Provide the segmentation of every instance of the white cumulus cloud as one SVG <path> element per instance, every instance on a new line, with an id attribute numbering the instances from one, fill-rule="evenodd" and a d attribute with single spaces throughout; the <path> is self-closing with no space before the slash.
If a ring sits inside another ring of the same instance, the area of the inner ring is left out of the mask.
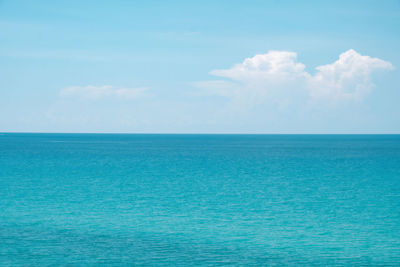
<path id="1" fill-rule="evenodd" d="M 270 51 L 266 54 L 257 55 L 253 57 L 245 59 L 242 63 L 234 65 L 232 68 L 223 70 L 212 70 L 210 73 L 216 76 L 224 77 L 243 82 L 252 82 L 255 80 L 266 80 L 283 81 L 287 79 L 294 79 L 299 77 L 303 77 L 306 73 L 304 64 L 296 62 L 297 54 L 293 52 L 283 51 Z"/>
<path id="2" fill-rule="evenodd" d="M 60 96 L 65 97 L 76 97 L 88 99 L 98 99 L 106 97 L 114 97 L 124 99 L 129 99 L 138 98 L 144 96 L 148 88 L 117 88 L 109 85 L 97 86 L 89 85 L 87 86 L 72 86 L 64 88 L 60 91 Z"/>
<path id="3" fill-rule="evenodd" d="M 350 49 L 340 55 L 338 60 L 331 64 L 319 66 L 316 69 L 317 71 L 315 75 L 309 77 L 310 97 L 317 98 L 346 99 L 355 99 L 360 98 L 370 91 L 373 85 L 370 79 L 372 72 L 379 69 L 386 70 L 394 69 L 391 63 L 380 59 L 361 55 L 354 50 Z"/>
<path id="4" fill-rule="evenodd" d="M 345 99 L 359 99 L 369 92 L 373 85 L 371 81 L 371 74 L 376 70 L 389 70 L 393 69 L 392 63 L 379 59 L 361 55 L 354 50 L 350 49 L 340 55 L 338 60 L 331 64 L 316 67 L 316 71 L 313 75 L 307 72 L 305 65 L 297 61 L 297 55 L 295 52 L 281 51 L 270 51 L 265 54 L 260 54 L 250 58 L 245 59 L 242 63 L 237 64 L 228 69 L 213 70 L 209 73 L 215 76 L 226 78 L 237 84 L 232 87 L 232 92 L 230 96 L 234 98 L 241 97 L 255 99 L 260 102 L 260 98 L 271 98 L 276 97 L 281 100 L 299 95 L 301 91 L 307 94 L 310 99 L 324 99 L 330 101 L 335 101 Z M 220 83 L 224 85 L 223 91 L 225 95 L 229 95 L 226 87 L 226 83 Z M 219 85 L 214 80 L 213 85 Z M 203 82 L 202 87 L 207 84 Z"/>

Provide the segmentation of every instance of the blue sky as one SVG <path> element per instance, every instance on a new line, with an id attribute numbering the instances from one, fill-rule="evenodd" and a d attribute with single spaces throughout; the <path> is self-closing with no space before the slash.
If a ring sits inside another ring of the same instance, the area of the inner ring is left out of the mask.
<path id="1" fill-rule="evenodd" d="M 0 2 L 0 131 L 57 132 L 203 133 L 400 133 L 400 1 L 18 1 L 4 1 Z"/>

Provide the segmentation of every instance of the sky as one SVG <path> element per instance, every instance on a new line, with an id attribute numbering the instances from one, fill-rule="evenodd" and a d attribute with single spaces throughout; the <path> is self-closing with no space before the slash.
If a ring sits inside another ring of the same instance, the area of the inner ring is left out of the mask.
<path id="1" fill-rule="evenodd" d="M 42 1 L 0 0 L 0 132 L 77 132 L 114 133 L 315 133 L 400 133 L 400 0 L 367 1 L 258 1 L 254 0 L 206 1 L 90 1 Z"/>

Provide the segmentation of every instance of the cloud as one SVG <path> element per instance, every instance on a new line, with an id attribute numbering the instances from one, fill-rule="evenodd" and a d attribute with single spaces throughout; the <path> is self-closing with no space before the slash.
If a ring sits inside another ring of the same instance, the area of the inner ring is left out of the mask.
<path id="1" fill-rule="evenodd" d="M 304 64 L 296 62 L 297 54 L 293 52 L 281 51 L 270 51 L 266 54 L 257 55 L 253 57 L 245 59 L 242 63 L 234 65 L 232 68 L 224 70 L 212 70 L 210 73 L 216 76 L 225 77 L 234 80 L 249 83 L 253 82 L 256 80 L 264 80 L 284 81 L 287 79 L 294 79 L 299 77 L 303 77 L 306 73 Z"/>
<path id="2" fill-rule="evenodd" d="M 363 56 L 351 49 L 340 55 L 338 60 L 331 64 L 319 66 L 316 69 L 317 71 L 315 75 L 309 77 L 309 84 L 310 94 L 312 98 L 347 99 L 359 99 L 369 92 L 373 85 L 370 79 L 372 72 L 379 69 L 386 70 L 392 70 L 393 68 L 392 63 L 376 58 L 372 58 L 368 56 Z"/>
<path id="3" fill-rule="evenodd" d="M 111 97 L 123 99 L 133 99 L 141 97 L 145 95 L 147 88 L 117 88 L 109 85 L 99 86 L 87 85 L 89 86 L 72 86 L 61 89 L 60 96 L 63 97 L 76 97 L 88 99 L 98 99 L 107 97 Z"/>
<path id="4" fill-rule="evenodd" d="M 199 83 L 200 87 L 206 87 L 208 82 L 213 87 L 217 94 L 228 96 L 238 101 L 238 97 L 248 99 L 245 101 L 254 101 L 258 102 L 270 99 L 280 102 L 287 102 L 287 98 L 307 94 L 309 99 L 314 100 L 325 100 L 333 102 L 346 99 L 359 99 L 368 93 L 373 86 L 371 79 L 371 74 L 377 70 L 389 70 L 393 69 L 392 63 L 379 59 L 361 55 L 354 50 L 350 49 L 340 55 L 338 60 L 331 64 L 316 67 L 316 73 L 313 75 L 307 72 L 305 65 L 297 61 L 297 55 L 295 52 L 281 51 L 269 51 L 268 53 L 256 55 L 254 57 L 245 59 L 242 63 L 237 64 L 228 69 L 213 70 L 209 73 L 215 76 L 226 78 L 235 84 L 232 88 L 231 92 L 228 91 L 227 86 L 228 81 L 210 81 Z M 218 82 L 222 85 L 218 89 Z"/>

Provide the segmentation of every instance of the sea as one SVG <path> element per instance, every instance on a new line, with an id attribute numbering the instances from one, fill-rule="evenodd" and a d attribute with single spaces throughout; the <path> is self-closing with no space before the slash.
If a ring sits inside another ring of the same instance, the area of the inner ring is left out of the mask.
<path id="1" fill-rule="evenodd" d="M 233 135 L 163 134 L 76 134 L 0 133 L 0 266 L 400 266 L 400 135 Z"/>

